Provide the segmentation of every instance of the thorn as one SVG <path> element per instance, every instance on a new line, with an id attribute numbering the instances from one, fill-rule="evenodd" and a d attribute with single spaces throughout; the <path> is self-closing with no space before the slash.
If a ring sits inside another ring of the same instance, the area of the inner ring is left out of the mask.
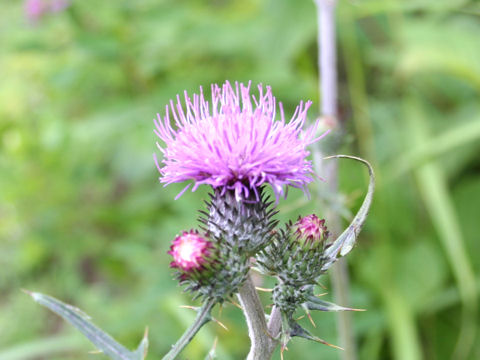
<path id="1" fill-rule="evenodd" d="M 212 317 L 212 321 L 216 322 L 219 325 L 224 329 L 227 331 L 228 331 L 228 329 L 223 323 L 216 319 Z"/>
<path id="2" fill-rule="evenodd" d="M 220 304 L 218 314 L 219 318 L 222 314 L 223 308 L 223 304 Z"/>
<path id="3" fill-rule="evenodd" d="M 257 287 L 255 287 L 256 290 L 266 292 L 271 292 L 273 291 L 273 287 L 272 289 Z"/>
<path id="4" fill-rule="evenodd" d="M 281 360 L 284 360 L 283 354 L 285 350 L 288 351 L 288 349 L 286 345 L 287 344 L 282 344 L 281 351 Z"/>
<path id="5" fill-rule="evenodd" d="M 316 338 L 312 338 L 316 341 L 325 345 L 335 348 L 335 349 L 344 350 L 343 348 L 329 343 L 322 339 L 318 338 L 314 337 Z"/>
<path id="6" fill-rule="evenodd" d="M 322 289 L 327 290 L 327 287 L 324 285 L 318 282 L 317 281 L 317 285 L 321 287 Z"/>
<path id="7" fill-rule="evenodd" d="M 308 312 L 307 311 L 307 315 L 312 325 L 316 328 L 316 325 L 312 318 L 310 313 Z"/>
<path id="8" fill-rule="evenodd" d="M 181 305 L 178 307 L 186 309 L 197 310 L 197 308 L 193 306 L 187 305 Z"/>
<path id="9" fill-rule="evenodd" d="M 326 292 L 324 293 L 316 294 L 313 296 L 319 297 L 329 294 Z"/>
<path id="10" fill-rule="evenodd" d="M 236 302 L 232 299 L 230 300 L 231 304 L 240 309 L 243 311 L 244 310 L 241 305 Z"/>
<path id="11" fill-rule="evenodd" d="M 146 339 L 148 339 L 149 332 L 149 328 L 147 325 L 144 332 L 144 334 L 143 338 Z"/>
<path id="12" fill-rule="evenodd" d="M 215 356 L 215 352 L 217 345 L 218 340 L 218 336 L 216 336 L 214 340 L 214 342 L 211 349 L 208 354 L 208 359 L 213 360 Z"/>
<path id="13" fill-rule="evenodd" d="M 295 321 L 298 321 L 304 318 L 306 316 L 304 315 L 301 316 L 295 319 Z"/>
<path id="14" fill-rule="evenodd" d="M 104 352 L 100 350 L 92 350 L 87 352 L 90 354 L 94 354 L 95 355 L 101 354 Z"/>

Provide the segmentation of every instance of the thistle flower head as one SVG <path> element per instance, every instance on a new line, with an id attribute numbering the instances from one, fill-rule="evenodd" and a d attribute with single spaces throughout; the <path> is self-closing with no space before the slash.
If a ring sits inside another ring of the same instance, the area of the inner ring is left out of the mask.
<path id="1" fill-rule="evenodd" d="M 319 122 L 303 130 L 307 111 L 312 102 L 300 103 L 290 121 L 286 121 L 281 103 L 278 104 L 279 120 L 277 120 L 277 103 L 270 87 L 258 86 L 258 95 L 250 95 L 250 84 L 235 83 L 234 87 L 227 81 L 222 87 L 211 85 L 211 102 L 206 100 L 202 90 L 191 98 L 185 91 L 183 104 L 179 96 L 166 107 L 166 115 L 155 120 L 155 133 L 163 142 L 165 146 L 157 145 L 163 154 L 163 168 L 155 158 L 160 175 L 160 181 L 166 185 L 179 182 L 194 181 L 193 192 L 200 184 L 207 184 L 215 188 L 234 191 L 237 201 L 248 197 L 252 191 L 258 200 L 257 189 L 264 184 L 270 184 L 277 198 L 285 193 L 285 187 L 292 186 L 306 190 L 306 185 L 312 181 L 312 164 L 307 158 L 309 153 L 306 147 L 319 139 L 315 137 Z M 177 197 L 181 195 L 191 185 L 189 184 Z M 175 125 L 171 124 L 172 115 Z"/>
<path id="2" fill-rule="evenodd" d="M 29 20 L 33 22 L 38 21 L 48 10 L 48 4 L 43 0 L 26 0 L 24 4 L 25 10 L 25 14 L 28 19 Z"/>
<path id="3" fill-rule="evenodd" d="M 326 241 L 329 235 L 329 233 L 325 224 L 325 220 L 319 218 L 314 214 L 303 217 L 299 217 L 299 218 L 295 225 L 296 228 L 295 233 L 298 239 L 300 239 L 307 243 L 318 243 Z"/>
<path id="4" fill-rule="evenodd" d="M 26 0 L 24 5 L 25 7 L 25 14 L 28 20 L 34 23 L 40 20 L 41 18 L 49 13 L 56 13 L 60 12 L 70 6 L 70 0 Z"/>
<path id="5" fill-rule="evenodd" d="M 200 269 L 208 262 L 208 258 L 211 254 L 212 243 L 208 240 L 201 236 L 196 231 L 192 230 L 188 232 L 186 230 L 180 235 L 176 237 L 168 253 L 174 258 L 170 265 L 171 267 L 176 268 L 182 271 L 187 272 Z"/>

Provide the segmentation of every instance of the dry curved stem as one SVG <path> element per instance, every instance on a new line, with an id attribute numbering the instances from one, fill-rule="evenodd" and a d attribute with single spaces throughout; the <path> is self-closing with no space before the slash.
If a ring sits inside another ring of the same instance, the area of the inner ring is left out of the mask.
<path id="1" fill-rule="evenodd" d="M 375 178 L 373 169 L 369 162 L 361 158 L 347 155 L 334 155 L 323 158 L 326 159 L 344 158 L 354 160 L 362 163 L 367 167 L 369 174 L 369 183 L 367 193 L 361 206 L 357 213 L 349 225 L 327 249 L 325 252 L 325 256 L 327 260 L 321 270 L 325 271 L 340 257 L 347 255 L 352 250 L 358 235 L 360 232 L 365 222 L 372 202 L 375 185 Z"/>

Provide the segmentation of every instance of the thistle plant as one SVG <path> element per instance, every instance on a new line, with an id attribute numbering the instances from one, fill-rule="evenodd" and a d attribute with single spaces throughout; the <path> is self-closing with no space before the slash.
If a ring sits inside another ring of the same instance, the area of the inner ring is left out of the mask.
<path id="1" fill-rule="evenodd" d="M 344 255 L 350 250 L 366 216 L 373 189 L 373 179 L 364 206 L 345 233 L 333 242 L 328 242 L 329 236 L 325 221 L 312 214 L 278 228 L 276 205 L 281 197 L 285 197 L 290 186 L 302 189 L 308 194 L 307 186 L 314 178 L 307 147 L 327 134 L 318 135 L 319 121 L 304 130 L 309 102 L 300 103 L 291 119 L 287 121 L 281 104 L 276 102 L 270 87 L 258 86 L 258 94 L 251 94 L 251 85 L 226 82 L 222 87 L 211 85 L 211 103 L 206 100 L 202 89 L 192 97 L 185 93 L 183 100 L 179 97 L 166 106 L 163 119 L 159 114 L 155 124 L 155 132 L 163 143 L 156 143 L 163 155 L 162 165 L 155 156 L 155 162 L 160 174 L 159 181 L 166 184 L 189 181 L 177 199 L 193 184 L 192 192 L 201 184 L 210 185 L 211 193 L 199 220 L 201 229 L 210 240 L 216 255 L 204 265 L 197 269 L 182 272 L 178 278 L 195 297 L 202 297 L 207 305 L 232 300 L 232 296 L 237 292 L 244 308 L 252 344 L 248 359 L 269 359 L 277 342 L 281 343 L 283 351 L 291 337 L 298 336 L 328 344 L 324 341 L 312 335 L 294 320 L 295 310 L 302 309 L 308 313 L 313 310 L 330 311 L 353 310 L 318 299 L 313 293 L 319 277 L 334 263 L 338 256 Z M 248 271 L 253 267 L 265 275 L 278 278 L 272 293 L 273 310 L 270 318 L 270 329 L 266 326 L 265 313 L 256 293 L 249 284 Z M 204 323 L 204 318 L 197 318 L 196 322 L 186 333 L 190 339 L 199 328 L 198 323 Z M 182 350 L 176 344 L 165 358 L 172 359 Z M 189 251 L 193 263 L 205 247 L 199 245 L 198 251 Z M 178 268 L 175 250 L 180 237 L 175 240 L 170 253 L 174 258 L 174 265 Z M 269 184 L 276 200 L 272 202 L 265 193 Z M 271 339 L 260 339 L 262 331 Z M 272 328 L 280 328 L 273 334 Z"/>
<path id="2" fill-rule="evenodd" d="M 275 218 L 279 201 L 287 196 L 289 186 L 301 189 L 308 195 L 307 185 L 315 180 L 308 147 L 328 133 L 319 134 L 319 121 L 307 127 L 307 112 L 312 102 L 300 102 L 290 120 L 286 119 L 281 103 L 277 103 L 270 87 L 258 86 L 257 91 L 252 91 L 251 84 L 225 82 L 222 86 L 212 85 L 210 102 L 206 99 L 202 89 L 191 97 L 187 93 L 166 105 L 163 117 L 158 114 L 154 130 L 159 139 L 157 146 L 162 154 L 161 160 L 154 156 L 160 182 L 165 185 L 188 182 L 176 199 L 191 187 L 193 192 L 201 185 L 207 185 L 212 191 L 199 212 L 198 229 L 180 230 L 168 252 L 175 278 L 193 298 L 202 301 L 195 320 L 163 359 L 175 359 L 205 324 L 212 320 L 211 311 L 215 305 L 234 301 L 237 295 L 248 324 L 251 347 L 247 358 L 253 360 L 270 359 L 275 348 L 280 343 L 282 352 L 292 337 L 297 336 L 330 345 L 303 328 L 294 317 L 298 310 L 304 311 L 310 316 L 311 311 L 338 311 L 355 310 L 321 300 L 314 295 L 315 286 L 319 284 L 319 279 L 337 259 L 350 251 L 366 218 L 374 188 L 373 173 L 369 164 L 364 160 L 343 155 L 332 156 L 355 159 L 367 165 L 370 173 L 370 182 L 367 195 L 359 211 L 347 229 L 337 239 L 331 239 L 327 227 L 329 222 L 313 213 L 282 225 Z M 136 351 L 130 352 L 67 305 L 39 293 L 32 293 L 34 299 L 62 316 L 80 330 L 102 351 L 113 359 L 143 359 L 146 354 L 146 337 Z M 271 298 L 273 305 L 271 313 L 267 316 L 250 277 L 251 269 L 276 279 Z M 270 187 L 272 196 L 267 195 Z"/>

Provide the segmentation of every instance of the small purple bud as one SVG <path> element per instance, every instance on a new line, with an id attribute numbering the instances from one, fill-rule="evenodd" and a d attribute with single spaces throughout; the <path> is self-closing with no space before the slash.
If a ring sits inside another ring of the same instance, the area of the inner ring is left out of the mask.
<path id="1" fill-rule="evenodd" d="M 197 233 L 199 232 L 192 230 L 188 232 L 186 230 L 180 235 L 175 238 L 168 252 L 173 258 L 173 260 L 170 265 L 173 268 L 177 268 L 184 272 L 190 272 L 194 270 L 201 270 L 208 261 L 212 254 L 211 250 L 213 246 L 211 242 Z"/>
<path id="2" fill-rule="evenodd" d="M 298 239 L 303 241 L 306 243 L 311 243 L 312 245 L 315 243 L 322 243 L 328 239 L 329 233 L 325 224 L 325 219 L 320 219 L 314 214 L 303 217 L 299 217 L 299 218 L 295 225 L 296 227 L 295 233 Z"/>

